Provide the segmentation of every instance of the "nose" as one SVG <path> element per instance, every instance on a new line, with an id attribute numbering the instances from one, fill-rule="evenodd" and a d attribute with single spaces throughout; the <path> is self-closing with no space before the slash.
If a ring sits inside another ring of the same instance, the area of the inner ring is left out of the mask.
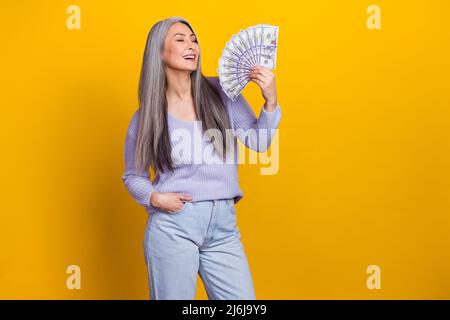
<path id="1" fill-rule="evenodd" d="M 194 50 L 194 49 L 196 45 L 196 43 L 192 41 L 191 41 L 188 47 L 188 49 Z"/>

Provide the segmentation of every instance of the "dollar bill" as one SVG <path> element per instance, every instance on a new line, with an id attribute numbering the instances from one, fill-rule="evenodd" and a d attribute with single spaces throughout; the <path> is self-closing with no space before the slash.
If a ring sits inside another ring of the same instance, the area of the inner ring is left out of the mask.
<path id="1" fill-rule="evenodd" d="M 260 65 L 269 69 L 274 70 L 276 66 L 276 62 L 278 43 L 278 37 L 279 27 L 268 24 L 259 24 L 245 29 L 241 29 L 237 34 L 233 35 L 226 45 L 219 60 L 219 65 L 217 69 L 221 87 L 230 99 L 234 101 L 240 93 L 250 81 L 249 75 L 251 68 L 255 65 Z"/>
<path id="2" fill-rule="evenodd" d="M 274 70 L 276 66 L 277 45 L 278 39 L 278 34 L 279 26 L 271 26 L 266 24 L 261 26 L 261 35 L 260 58 L 259 64 L 267 68 Z"/>

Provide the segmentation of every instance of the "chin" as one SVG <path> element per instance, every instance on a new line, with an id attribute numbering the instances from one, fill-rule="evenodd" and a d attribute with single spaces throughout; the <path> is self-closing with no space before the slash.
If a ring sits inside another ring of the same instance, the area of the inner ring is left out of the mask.
<path id="1" fill-rule="evenodd" d="M 192 67 L 184 69 L 186 71 L 191 71 L 192 72 L 197 70 L 197 67 Z"/>

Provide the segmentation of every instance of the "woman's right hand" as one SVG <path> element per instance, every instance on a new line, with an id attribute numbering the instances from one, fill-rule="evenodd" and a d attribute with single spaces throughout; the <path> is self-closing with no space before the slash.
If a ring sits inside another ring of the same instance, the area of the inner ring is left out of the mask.
<path id="1" fill-rule="evenodd" d="M 182 194 L 170 192 L 153 192 L 150 199 L 150 204 L 155 207 L 159 208 L 164 211 L 170 212 L 171 213 L 176 212 L 182 209 L 184 205 L 185 205 L 183 201 L 188 201 L 192 200 L 192 196 L 186 194 Z"/>

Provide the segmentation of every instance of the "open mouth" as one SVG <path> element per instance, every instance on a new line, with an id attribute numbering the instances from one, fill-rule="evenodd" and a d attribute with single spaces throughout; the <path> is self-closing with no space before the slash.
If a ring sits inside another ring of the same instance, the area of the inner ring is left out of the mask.
<path id="1" fill-rule="evenodd" d="M 191 61 L 195 60 L 195 56 L 196 58 L 195 54 L 190 54 L 182 57 L 186 60 L 191 60 Z"/>

